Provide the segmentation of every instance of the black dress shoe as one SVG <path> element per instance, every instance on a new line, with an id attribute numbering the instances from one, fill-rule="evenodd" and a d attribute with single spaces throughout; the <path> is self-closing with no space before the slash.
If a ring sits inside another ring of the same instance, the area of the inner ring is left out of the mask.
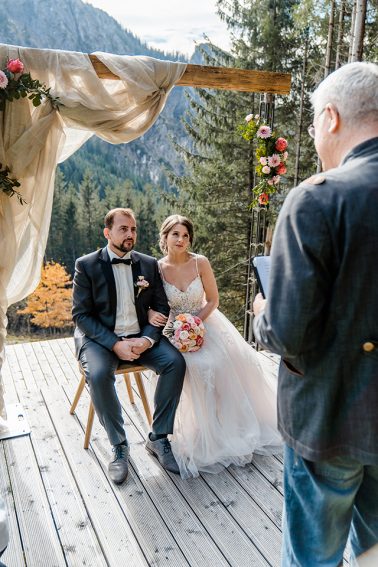
<path id="1" fill-rule="evenodd" d="M 155 457 L 156 457 L 163 468 L 167 470 L 176 474 L 179 474 L 179 468 L 175 458 L 172 452 L 170 443 L 168 439 L 164 438 L 153 441 L 148 437 L 145 446 L 146 450 Z"/>
<path id="2" fill-rule="evenodd" d="M 108 467 L 109 475 L 112 481 L 116 484 L 122 484 L 126 479 L 128 475 L 128 465 L 129 449 L 128 445 L 121 444 L 114 446 L 113 450 L 115 454 L 115 459 L 110 463 Z"/>

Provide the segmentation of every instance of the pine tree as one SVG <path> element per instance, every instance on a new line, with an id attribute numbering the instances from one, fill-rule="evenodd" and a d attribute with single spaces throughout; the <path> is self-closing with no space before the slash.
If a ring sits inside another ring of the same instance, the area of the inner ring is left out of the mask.
<path id="1" fill-rule="evenodd" d="M 240 329 L 244 319 L 246 282 L 248 273 L 251 220 L 251 189 L 254 183 L 254 154 L 252 144 L 243 140 L 237 131 L 237 125 L 243 121 L 246 114 L 259 112 L 260 95 L 242 93 L 199 90 L 191 98 L 191 112 L 186 121 L 186 129 L 192 141 L 188 149 L 180 148 L 187 162 L 187 177 L 175 179 L 181 193 L 175 207 L 181 212 L 186 213 L 194 220 L 196 231 L 196 250 L 207 255 L 213 265 L 221 296 L 221 308 Z M 231 2 L 220 0 L 218 6 L 221 15 L 235 32 L 234 40 L 231 54 L 226 54 L 214 46 L 202 48 L 202 54 L 207 64 L 280 71 L 285 71 L 292 63 L 297 45 L 291 38 L 293 1 Z M 284 104 L 280 100 L 277 105 L 279 113 L 287 115 L 287 109 L 282 110 Z"/>

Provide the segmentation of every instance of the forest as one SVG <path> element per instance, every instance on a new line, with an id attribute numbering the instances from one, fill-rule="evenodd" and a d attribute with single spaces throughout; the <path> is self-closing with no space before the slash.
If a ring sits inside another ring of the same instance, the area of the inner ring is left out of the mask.
<path id="1" fill-rule="evenodd" d="M 262 97 L 256 94 L 198 89 L 186 89 L 185 94 L 172 111 L 169 119 L 163 117 L 160 135 L 166 144 L 168 159 L 158 156 L 152 165 L 140 143 L 134 154 L 133 168 L 128 166 L 118 149 L 94 139 L 57 170 L 52 217 L 42 282 L 36 292 L 19 304 L 11 306 L 8 312 L 10 335 L 37 333 L 70 333 L 70 287 L 76 258 L 106 244 L 102 232 L 104 214 L 112 207 L 127 206 L 135 210 L 138 222 L 138 251 L 159 256 L 158 241 L 159 226 L 167 214 L 178 212 L 191 217 L 196 229 L 194 251 L 207 255 L 214 268 L 221 296 L 220 308 L 240 330 L 243 326 L 250 251 L 251 205 L 256 177 L 255 141 L 243 139 L 239 129 L 247 114 L 258 115 L 262 108 Z M 233 45 L 229 52 L 223 51 L 209 41 L 197 48 L 196 55 L 204 64 L 291 73 L 292 87 L 290 96 L 276 96 L 274 102 L 274 132 L 288 141 L 287 173 L 281 177 L 277 191 L 265 208 L 272 228 L 287 191 L 317 171 L 317 157 L 306 127 L 313 121 L 309 95 L 322 79 L 341 65 L 356 60 L 378 61 L 378 0 L 363 1 L 355 0 L 217 0 L 217 11 L 227 24 Z M 42 293 L 54 278 L 60 289 L 57 293 Z M 59 312 L 68 316 L 56 317 L 57 310 L 54 301 L 59 302 Z M 160 118 L 154 128 L 159 129 Z"/>

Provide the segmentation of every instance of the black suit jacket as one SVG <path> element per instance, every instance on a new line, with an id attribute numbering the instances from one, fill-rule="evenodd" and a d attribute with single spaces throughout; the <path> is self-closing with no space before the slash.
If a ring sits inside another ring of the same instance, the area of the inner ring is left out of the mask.
<path id="1" fill-rule="evenodd" d="M 74 335 L 76 354 L 79 358 L 82 346 L 90 339 L 111 350 L 118 338 L 114 332 L 116 317 L 117 299 L 115 281 L 111 262 L 106 247 L 76 260 L 73 284 L 73 306 L 72 313 L 74 322 L 76 326 Z M 138 320 L 142 335 L 158 341 L 161 337 L 162 327 L 156 327 L 149 324 L 147 312 L 150 307 L 166 315 L 169 315 L 169 306 L 160 276 L 156 259 L 147 255 L 132 251 L 131 255 L 134 286 L 135 306 Z M 141 274 L 149 283 L 149 287 L 144 289 L 138 294 L 138 289 L 135 284 Z"/>

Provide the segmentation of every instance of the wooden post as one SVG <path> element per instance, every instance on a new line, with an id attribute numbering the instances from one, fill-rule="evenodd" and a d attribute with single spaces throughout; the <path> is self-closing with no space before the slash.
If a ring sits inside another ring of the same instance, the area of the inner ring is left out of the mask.
<path id="1" fill-rule="evenodd" d="M 181 78 L 176 84 L 176 86 L 186 86 L 217 89 L 222 89 L 249 92 L 259 92 L 277 94 L 289 94 L 291 83 L 291 73 L 279 73 L 264 71 L 247 70 L 243 69 L 206 66 L 188 64 L 186 70 Z M 90 54 L 89 57 L 95 70 L 97 75 L 102 79 L 119 80 L 119 77 L 111 72 L 95 55 Z"/>

